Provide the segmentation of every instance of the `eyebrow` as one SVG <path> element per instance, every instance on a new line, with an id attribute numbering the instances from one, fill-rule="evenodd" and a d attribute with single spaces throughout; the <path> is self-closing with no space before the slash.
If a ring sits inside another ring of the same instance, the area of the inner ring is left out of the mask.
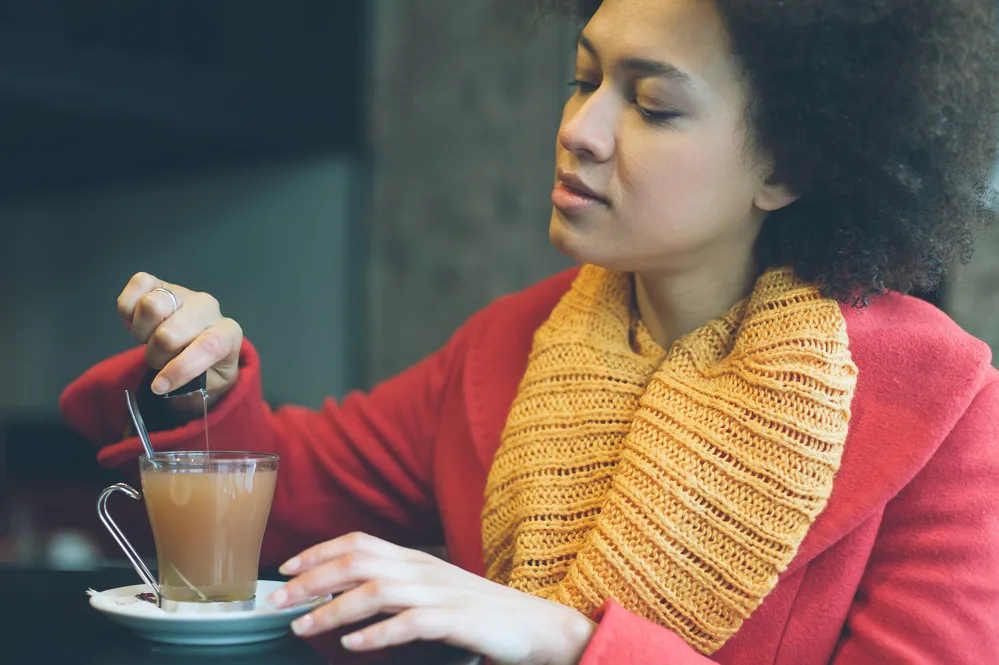
<path id="1" fill-rule="evenodd" d="M 663 78 L 677 81 L 686 84 L 690 84 L 694 81 L 691 76 L 671 65 L 660 61 L 637 58 L 627 58 L 621 62 L 620 67 L 629 72 L 649 77 Z M 584 34 L 580 33 L 576 42 L 593 56 L 599 60 L 599 56 L 594 45 Z"/>

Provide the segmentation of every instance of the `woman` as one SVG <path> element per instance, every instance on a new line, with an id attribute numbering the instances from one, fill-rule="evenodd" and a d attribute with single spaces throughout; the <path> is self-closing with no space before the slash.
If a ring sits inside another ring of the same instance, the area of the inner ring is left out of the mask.
<path id="1" fill-rule="evenodd" d="M 328 592 L 347 591 L 294 625 L 307 636 L 387 611 L 394 616 L 345 638 L 347 648 L 363 650 L 425 638 L 481 651 L 497 663 L 999 663 L 999 437 L 999 381 L 987 348 L 930 305 L 902 293 L 934 287 L 947 261 L 965 255 L 986 212 L 979 187 L 992 164 L 996 124 L 996 13 L 992 0 L 805 1 L 606 0 L 583 2 L 574 85 L 558 134 L 550 239 L 583 266 L 492 304 L 470 319 L 440 351 L 365 395 L 355 394 L 315 412 L 289 407 L 272 413 L 262 402 L 258 355 L 212 298 L 140 272 L 117 299 L 124 325 L 145 346 L 98 364 L 67 389 L 61 403 L 67 420 L 99 445 L 103 464 L 130 468 L 141 450 L 135 437 L 119 441 L 125 422 L 119 396 L 153 368 L 152 392 L 161 394 L 208 370 L 213 440 L 281 454 L 283 466 L 264 554 L 294 578 L 273 599 L 280 604 Z M 200 446 L 200 406 L 175 409 L 152 437 L 158 450 Z M 445 541 L 452 565 L 407 547 Z"/>

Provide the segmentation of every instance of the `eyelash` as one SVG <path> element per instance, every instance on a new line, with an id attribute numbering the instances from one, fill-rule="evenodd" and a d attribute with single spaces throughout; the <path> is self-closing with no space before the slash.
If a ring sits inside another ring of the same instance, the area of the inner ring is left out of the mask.
<path id="1" fill-rule="evenodd" d="M 578 79 L 574 79 L 567 84 L 571 87 L 577 88 L 581 94 L 588 94 L 593 92 L 599 87 L 590 83 Z"/>
<path id="2" fill-rule="evenodd" d="M 636 102 L 632 103 L 644 120 L 651 124 L 664 125 L 669 124 L 683 114 L 673 111 L 654 112 L 644 108 Z M 574 79 L 568 83 L 569 86 L 577 89 L 580 94 L 586 95 L 595 92 L 598 86 L 592 84 L 578 79 Z"/>

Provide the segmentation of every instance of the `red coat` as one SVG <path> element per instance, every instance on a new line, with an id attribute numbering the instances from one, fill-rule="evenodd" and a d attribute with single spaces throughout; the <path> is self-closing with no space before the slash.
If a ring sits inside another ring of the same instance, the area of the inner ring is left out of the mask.
<path id="1" fill-rule="evenodd" d="M 938 310 L 916 299 L 894 295 L 874 300 L 867 310 L 844 307 L 853 358 L 860 371 L 849 435 L 831 499 L 778 584 L 730 641 L 709 659 L 696 652 L 677 636 L 608 601 L 582 665 L 731 663 L 799 665 L 885 663 L 997 664 L 999 653 L 999 374 L 990 365 L 990 351 Z M 532 336 L 572 281 L 572 270 L 496 302 L 470 319 L 439 352 L 366 394 L 352 394 L 339 403 L 328 400 L 319 412 L 290 407 L 273 412 L 262 402 L 259 357 L 248 343 L 243 346 L 240 381 L 211 413 L 212 443 L 225 448 L 277 452 L 282 456 L 279 482 L 263 557 L 272 564 L 305 547 L 351 530 L 363 530 L 406 545 L 439 542 L 442 534 L 453 563 L 482 575 L 480 516 L 486 477 L 531 347 Z M 132 464 L 141 450 L 137 439 L 119 441 L 126 419 L 123 389 L 136 386 L 144 370 L 140 349 L 104 361 L 70 385 L 60 405 L 69 423 L 101 446 L 99 459 L 110 467 Z M 159 450 L 203 448 L 203 425 L 198 420 L 177 430 L 153 434 L 153 445 Z"/>

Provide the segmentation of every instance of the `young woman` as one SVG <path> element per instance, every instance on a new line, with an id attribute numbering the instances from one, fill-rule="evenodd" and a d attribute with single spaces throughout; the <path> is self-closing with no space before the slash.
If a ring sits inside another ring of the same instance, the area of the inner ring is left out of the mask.
<path id="1" fill-rule="evenodd" d="M 121 393 L 151 380 L 152 393 L 163 393 L 208 370 L 213 441 L 281 455 L 283 464 L 264 554 L 294 578 L 273 599 L 286 604 L 314 594 L 345 592 L 294 625 L 307 636 L 386 612 L 392 616 L 344 639 L 348 648 L 363 650 L 414 640 L 440 640 L 485 654 L 497 663 L 814 663 L 999 663 L 999 373 L 990 367 L 990 351 L 929 304 L 902 294 L 935 286 L 947 262 L 967 254 L 976 227 L 989 215 L 982 196 L 996 144 L 997 19 L 993 0 L 603 0 L 583 1 L 574 85 L 558 134 L 550 239 L 583 266 L 494 303 L 470 319 L 438 353 L 372 390 L 313 411 L 292 407 L 273 412 L 262 402 L 260 359 L 213 298 L 140 272 L 117 299 L 123 323 L 144 346 L 100 363 L 66 389 L 61 405 L 68 422 L 98 444 L 103 464 L 132 468 L 141 449 L 136 438 L 120 439 L 126 423 Z M 152 443 L 159 450 L 198 448 L 203 434 L 199 404 L 162 415 Z M 444 541 L 452 564 L 407 548 Z"/>

